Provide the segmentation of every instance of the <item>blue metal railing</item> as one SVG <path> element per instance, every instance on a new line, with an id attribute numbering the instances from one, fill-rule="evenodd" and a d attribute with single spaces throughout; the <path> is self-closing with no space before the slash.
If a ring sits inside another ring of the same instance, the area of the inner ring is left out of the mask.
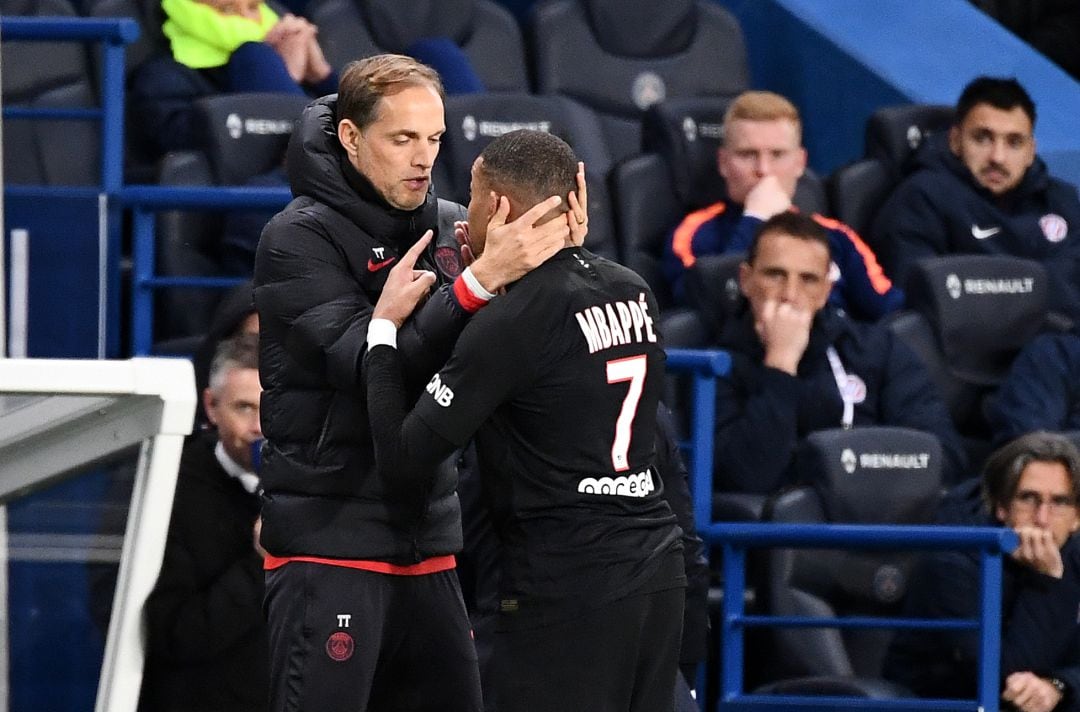
<path id="1" fill-rule="evenodd" d="M 164 277 L 156 274 L 156 251 L 155 220 L 157 213 L 163 210 L 223 210 L 260 208 L 269 209 L 281 208 L 289 202 L 292 193 L 286 188 L 200 187 L 127 186 L 119 192 L 118 197 L 121 204 L 131 209 L 133 238 L 132 261 L 131 351 L 133 355 L 145 355 L 151 353 L 153 341 L 154 297 L 156 290 L 163 288 L 228 288 L 243 281 L 238 277 L 178 276 Z"/>
<path id="2" fill-rule="evenodd" d="M 77 41 L 100 42 L 102 46 L 102 74 L 100 108 L 41 108 L 14 106 L 2 108 L 4 118 L 40 118 L 100 121 L 102 147 L 101 186 L 103 193 L 112 194 L 123 185 L 124 90 L 125 47 L 139 37 L 139 26 L 133 19 L 52 18 L 0 16 L 0 40 L 5 41 Z"/>
<path id="3" fill-rule="evenodd" d="M 721 685 L 718 704 L 721 710 L 883 709 L 892 710 L 965 710 L 994 712 L 998 709 L 1002 567 L 1002 554 L 1017 547 L 1016 533 L 1005 528 L 877 525 L 734 523 L 712 522 L 713 432 L 716 394 L 715 379 L 729 374 L 731 357 L 724 351 L 668 350 L 668 369 L 693 376 L 693 394 L 689 466 L 697 532 L 706 542 L 722 546 L 723 590 L 720 639 Z M 743 691 L 745 629 L 753 626 L 856 628 L 898 628 L 933 630 L 978 630 L 980 643 L 977 696 L 975 700 L 905 699 L 868 699 L 855 697 L 747 694 Z M 978 549 L 981 561 L 980 617 L 971 619 L 931 619 L 871 617 L 830 618 L 752 615 L 745 614 L 746 550 L 769 547 L 908 550 Z M 704 710 L 706 691 L 699 685 L 699 700 Z"/>

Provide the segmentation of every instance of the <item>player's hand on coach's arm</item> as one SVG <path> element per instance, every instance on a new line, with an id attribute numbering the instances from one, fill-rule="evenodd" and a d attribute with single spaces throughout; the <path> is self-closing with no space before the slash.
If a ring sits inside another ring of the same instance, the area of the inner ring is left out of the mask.
<path id="1" fill-rule="evenodd" d="M 435 276 L 433 272 L 415 269 L 415 263 L 432 238 L 432 231 L 428 230 L 402 257 L 390 270 L 380 296 L 374 308 L 372 319 L 389 319 L 399 329 L 416 307 L 428 294 L 435 281 Z"/>
<path id="2" fill-rule="evenodd" d="M 504 196 L 499 196 L 496 210 L 488 223 L 486 239 L 483 252 L 470 267 L 473 275 L 484 289 L 492 293 L 517 280 L 565 247 L 570 236 L 569 224 L 563 219 L 555 219 L 536 225 L 538 221 L 561 204 L 564 199 L 559 196 L 552 196 L 531 208 L 512 222 L 506 223 L 510 208 L 508 199 Z"/>

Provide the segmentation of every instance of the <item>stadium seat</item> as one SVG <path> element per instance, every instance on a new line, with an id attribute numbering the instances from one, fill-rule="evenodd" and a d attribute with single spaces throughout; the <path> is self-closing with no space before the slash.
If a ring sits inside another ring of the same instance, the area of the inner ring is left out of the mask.
<path id="1" fill-rule="evenodd" d="M 927 259 L 918 263 L 906 287 L 908 310 L 886 322 L 925 362 L 940 391 L 961 434 L 973 438 L 989 438 L 982 403 L 999 385 L 1020 348 L 1044 328 L 1047 317 L 1048 281 L 1045 268 L 1036 261 L 1001 255 L 952 255 Z"/>
<path id="2" fill-rule="evenodd" d="M 183 186 L 238 185 L 257 175 L 266 173 L 281 163 L 293 125 L 308 101 L 305 97 L 288 94 L 226 94 L 200 99 L 196 103 L 208 148 L 206 152 L 176 152 L 165 155 L 157 182 L 165 186 Z M 159 214 L 157 224 L 157 271 L 161 276 L 225 276 L 221 261 L 223 214 L 218 212 L 165 211 Z M 221 296 L 220 290 L 173 289 L 164 291 L 158 301 L 155 340 L 192 336 L 203 333 Z"/>
<path id="3" fill-rule="evenodd" d="M 524 43 L 519 26 L 510 12 L 491 0 L 323 0 L 310 0 L 305 13 L 319 28 L 319 38 L 329 63 L 339 71 L 350 61 L 384 52 L 405 53 L 418 40 L 433 38 L 448 38 L 461 48 L 488 91 L 529 91 Z"/>
<path id="4" fill-rule="evenodd" d="M 733 15 L 716 3 L 705 0 L 670 0 L 661 4 L 648 0 L 548 0 L 533 5 L 531 45 L 537 91 L 546 94 L 559 94 L 581 101 L 599 114 L 611 154 L 617 162 L 640 152 L 642 113 L 652 104 L 680 97 L 731 97 L 749 87 L 746 50 L 742 32 Z"/>
<path id="5" fill-rule="evenodd" d="M 100 183 L 100 125 L 94 121 L 9 118 L 4 121 L 3 169 L 5 182 L 11 184 L 68 185 L 91 185 Z M 93 88 L 86 51 L 81 44 L 69 42 L 3 42 L 0 52 L 0 63 L 3 67 L 1 91 L 4 107 L 49 108 L 86 108 L 99 106 Z M 3 0 L 0 4 L 0 14 L 11 16 L 34 16 L 58 18 L 76 17 L 75 10 L 67 0 Z"/>
<path id="6" fill-rule="evenodd" d="M 446 128 L 440 153 L 433 170 L 433 180 L 440 197 L 466 204 L 468 200 L 472 164 L 483 149 L 496 136 L 518 128 L 530 128 L 549 131 L 569 143 L 586 166 L 588 193 L 589 232 L 586 243 L 587 248 L 600 255 L 619 261 L 621 254 L 616 236 L 607 181 L 613 162 L 599 136 L 598 121 L 592 111 L 564 97 L 542 96 L 520 93 L 481 93 L 446 97 Z"/>
<path id="7" fill-rule="evenodd" d="M 880 247 L 872 242 L 871 228 L 875 215 L 894 187 L 910 169 L 913 155 L 926 138 L 934 133 L 946 130 L 951 125 L 953 108 L 945 105 L 910 104 L 880 108 L 867 119 L 863 158 L 836 169 L 828 180 L 828 194 L 833 216 L 855 229 L 877 253 Z"/>
<path id="8" fill-rule="evenodd" d="M 716 156 L 722 140 L 722 121 L 730 99 L 713 97 L 670 100 L 655 104 L 645 111 L 642 120 L 642 155 L 628 159 L 615 168 L 612 182 L 625 263 L 640 274 L 652 287 L 662 308 L 670 306 L 672 301 L 669 287 L 660 270 L 660 263 L 667 237 L 687 213 L 726 198 L 724 182 L 717 169 Z M 798 182 L 794 202 L 804 213 L 825 212 L 827 202 L 822 181 L 809 169 Z"/>
<path id="9" fill-rule="evenodd" d="M 941 447 L 935 435 L 904 428 L 867 427 L 821 431 L 809 435 L 800 447 L 798 465 L 802 486 L 780 493 L 765 507 L 767 520 L 779 523 L 927 524 L 941 490 Z M 915 556 L 915 552 L 842 551 L 781 548 L 767 553 L 765 613 L 778 616 L 846 617 L 851 616 L 897 616 Z M 757 692 L 789 694 L 851 694 L 863 697 L 910 696 L 904 689 L 880 679 L 881 665 L 891 630 L 857 629 L 774 627 L 770 629 L 772 644 L 768 676 L 772 681 Z"/>

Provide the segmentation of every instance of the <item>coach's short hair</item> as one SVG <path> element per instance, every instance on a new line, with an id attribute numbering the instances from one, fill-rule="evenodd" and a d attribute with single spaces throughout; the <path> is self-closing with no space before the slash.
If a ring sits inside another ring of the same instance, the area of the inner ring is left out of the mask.
<path id="1" fill-rule="evenodd" d="M 439 75 L 435 70 L 411 57 L 395 54 L 380 54 L 351 62 L 345 68 L 340 77 L 338 87 L 337 122 L 349 118 L 358 128 L 363 129 L 378 119 L 379 103 L 383 97 L 393 95 L 407 88 L 415 86 L 427 86 L 436 91 L 441 98 L 445 100 L 445 93 Z"/>

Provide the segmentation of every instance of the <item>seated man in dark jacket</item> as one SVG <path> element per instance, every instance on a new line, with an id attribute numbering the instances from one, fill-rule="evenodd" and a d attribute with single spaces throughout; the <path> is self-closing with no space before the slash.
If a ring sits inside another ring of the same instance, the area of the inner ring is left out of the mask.
<path id="1" fill-rule="evenodd" d="M 663 268 L 676 300 L 684 302 L 686 273 L 700 256 L 746 252 L 756 228 L 765 220 L 781 212 L 792 210 L 797 183 L 806 169 L 807 155 L 801 144 L 801 121 L 796 107 L 784 97 L 771 92 L 747 91 L 736 98 L 724 116 L 724 142 L 718 153 L 717 163 L 729 200 L 718 202 L 691 213 L 675 228 L 665 247 Z M 825 228 L 831 249 L 833 280 L 830 302 L 846 310 L 856 318 L 873 321 L 903 305 L 904 295 L 883 272 L 873 252 L 852 228 L 836 220 L 815 214 L 812 218 Z"/>
<path id="2" fill-rule="evenodd" d="M 913 265 L 922 258 L 958 253 L 1011 255 L 1040 261 L 1047 267 L 1051 281 L 1051 309 L 1075 320 L 1080 318 L 1080 203 L 1075 186 L 1050 176 L 1044 162 L 1035 155 L 1035 104 L 1017 80 L 980 76 L 966 86 L 958 102 L 953 127 L 946 133 L 930 137 L 915 156 L 919 169 L 898 186 L 880 211 L 873 227 L 875 243 L 883 246 L 882 259 L 893 278 L 903 287 Z"/>
<path id="3" fill-rule="evenodd" d="M 1016 357 L 1005 380 L 997 392 L 988 413 L 988 419 L 993 429 L 995 442 L 1003 443 L 1017 436 L 1037 430 L 1058 431 L 1080 431 L 1080 333 L 1048 333 L 1036 337 Z"/>
<path id="4" fill-rule="evenodd" d="M 255 524 L 260 509 L 252 446 L 261 439 L 259 408 L 261 390 L 258 369 L 258 335 L 243 334 L 221 342 L 211 362 L 208 385 L 201 394 L 207 417 L 214 430 L 193 433 L 184 444 L 162 566 L 155 586 L 146 603 L 147 656 L 139 706 L 141 712 L 160 712 L 200 710 L 207 712 L 258 712 L 266 709 L 268 700 L 268 643 L 262 610 L 263 586 L 262 557 L 255 540 Z"/>
<path id="5" fill-rule="evenodd" d="M 1002 698 L 1024 712 L 1080 711 L 1080 629 L 1077 622 L 1077 606 L 1080 601 L 1080 543 L 1073 535 L 1080 525 L 1076 496 L 1080 493 L 1080 454 L 1067 438 L 1055 434 L 1036 432 L 1015 439 L 994 453 L 988 461 L 982 479 L 965 482 L 948 494 L 937 516 L 942 523 L 982 526 L 1007 526 L 1017 530 L 1021 545 L 1006 559 L 1003 572 L 1001 658 Z M 974 697 L 979 642 L 975 631 L 902 631 L 895 638 L 885 661 L 884 674 L 920 695 L 932 697 Z M 954 551 L 932 553 L 915 573 L 905 607 L 907 616 L 932 618 L 971 618 L 977 615 L 980 584 L 980 566 L 976 552 Z"/>
<path id="6" fill-rule="evenodd" d="M 715 449 L 717 491 L 769 494 L 794 481 L 794 455 L 799 441 L 809 433 L 824 429 L 870 425 L 903 426 L 932 433 L 941 440 L 945 457 L 943 473 L 945 481 L 956 482 L 965 475 L 966 457 L 947 410 L 916 355 L 890 331 L 878 325 L 856 322 L 829 306 L 829 240 L 818 222 L 796 213 L 783 212 L 763 223 L 750 246 L 747 261 L 740 267 L 740 286 L 746 301 L 722 327 L 717 345 L 732 352 L 733 362 L 730 378 L 718 380 Z"/>

